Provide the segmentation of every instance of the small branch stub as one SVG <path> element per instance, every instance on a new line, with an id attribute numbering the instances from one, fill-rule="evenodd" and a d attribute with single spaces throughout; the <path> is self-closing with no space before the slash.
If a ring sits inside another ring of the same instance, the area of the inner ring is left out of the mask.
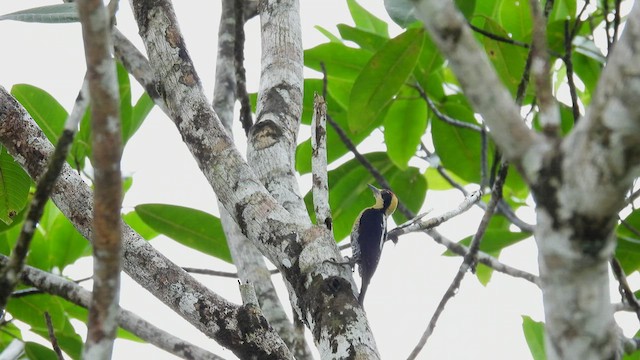
<path id="1" fill-rule="evenodd" d="M 323 224 L 328 230 L 332 230 L 332 224 L 331 211 L 329 205 L 329 196 L 327 170 L 326 125 L 327 112 L 326 103 L 323 97 L 316 93 L 314 96 L 314 111 L 312 121 L 311 135 L 312 153 L 312 173 L 313 178 L 312 189 L 316 219 L 318 224 Z"/>

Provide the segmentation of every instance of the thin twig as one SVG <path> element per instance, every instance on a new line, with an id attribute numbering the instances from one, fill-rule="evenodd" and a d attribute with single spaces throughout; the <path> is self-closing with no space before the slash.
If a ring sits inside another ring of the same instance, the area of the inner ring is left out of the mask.
<path id="1" fill-rule="evenodd" d="M 581 9 L 576 16 L 574 25 L 571 30 L 570 37 L 573 39 L 576 35 L 581 24 L 583 23 L 580 18 L 581 18 L 584 13 L 587 9 L 590 3 L 590 0 L 585 0 Z"/>
<path id="2" fill-rule="evenodd" d="M 238 278 L 238 274 L 233 272 L 227 272 L 208 269 L 195 268 L 189 267 L 182 267 L 182 269 L 190 273 L 198 274 L 215 276 L 227 278 Z M 281 273 L 276 269 L 271 269 L 273 270 L 268 270 L 269 274 L 273 275 Z"/>
<path id="3" fill-rule="evenodd" d="M 480 190 L 472 193 L 463 200 L 456 208 L 441 215 L 418 222 L 414 222 L 407 226 L 400 226 L 388 232 L 388 240 L 397 240 L 398 237 L 409 233 L 428 230 L 434 228 L 451 219 L 467 211 L 482 198 L 483 192 Z"/>
<path id="4" fill-rule="evenodd" d="M 553 96 L 552 86 L 550 72 L 550 63 L 547 51 L 546 19 L 540 6 L 539 0 L 530 0 L 530 6 L 533 19 L 533 28 L 532 47 L 530 51 L 532 58 L 532 73 L 536 89 L 536 94 L 540 110 L 539 115 L 539 119 L 544 133 L 548 136 L 554 137 L 558 136 L 560 127 L 560 114 L 558 105 Z M 549 6 L 549 0 L 546 5 Z"/>
<path id="5" fill-rule="evenodd" d="M 522 270 L 512 267 L 501 262 L 497 258 L 480 251 L 478 254 L 478 262 L 483 264 L 497 271 L 516 278 L 520 278 L 530 282 L 540 287 L 540 280 L 538 276 Z M 470 250 L 465 246 L 447 239 L 434 229 L 432 229 L 425 232 L 438 243 L 446 247 L 450 251 L 460 256 L 465 256 Z"/>
<path id="6" fill-rule="evenodd" d="M 481 164 L 480 171 L 481 169 L 480 180 L 481 178 L 480 185 L 481 189 L 485 189 L 486 187 L 490 186 L 488 170 L 488 138 L 486 128 L 484 125 L 480 134 L 481 136 Z"/>
<path id="7" fill-rule="evenodd" d="M 429 108 L 434 114 L 438 119 L 450 125 L 458 127 L 463 128 L 469 129 L 478 132 L 483 132 L 482 127 L 479 125 L 455 119 L 447 115 L 442 113 L 428 96 L 424 90 L 418 83 L 411 85 L 413 88 L 417 90 L 421 97 L 427 104 Z"/>
<path id="8" fill-rule="evenodd" d="M 463 261 L 451 284 L 443 296 L 430 320 L 428 325 L 420 340 L 407 359 L 412 360 L 416 358 L 433 332 L 438 320 L 446 305 L 456 294 L 467 271 L 475 269 L 480 242 L 488 226 L 490 220 L 495 211 L 499 199 L 502 195 L 502 187 L 508 170 L 508 166 L 505 161 L 501 168 L 500 174 L 493 186 L 491 199 L 484 214 L 477 231 L 473 237 L 469 250 L 465 256 Z"/>
<path id="9" fill-rule="evenodd" d="M 50 315 L 48 311 L 45 311 L 44 314 L 45 320 L 47 327 L 49 338 L 53 349 L 56 354 L 58 359 L 60 360 L 64 360 L 64 358 L 61 350 L 58 344 L 57 338 L 56 338 L 52 322 Z"/>
<path id="10" fill-rule="evenodd" d="M 236 95 L 241 104 L 240 117 L 241 124 L 247 136 L 253 124 L 251 109 L 251 106 L 246 86 L 246 74 L 244 66 L 244 47 L 245 43 L 244 24 L 244 12 L 243 14 L 244 1 L 235 1 L 235 39 L 234 48 L 235 60 L 236 82 Z"/>
<path id="11" fill-rule="evenodd" d="M 602 0 L 603 6 L 603 14 L 605 25 L 605 32 L 607 40 L 607 58 L 610 53 L 611 53 L 612 49 L 613 43 L 612 35 L 610 34 L 611 26 L 611 22 L 608 17 L 609 13 L 609 7 L 608 0 L 604 0 L 603 2 Z"/>
<path id="12" fill-rule="evenodd" d="M 580 116 L 580 112 L 578 102 L 576 87 L 573 75 L 574 74 L 572 58 L 572 39 L 569 29 L 569 21 L 567 20 L 564 25 L 564 37 L 565 53 L 562 59 L 565 64 L 566 69 L 567 73 L 567 81 L 570 92 L 571 101 L 572 103 L 572 112 L 574 124 L 578 122 Z"/>
<path id="13" fill-rule="evenodd" d="M 227 272 L 208 269 L 204 269 L 187 267 L 182 267 L 182 269 L 190 273 L 208 275 L 220 277 L 231 278 L 238 278 L 238 274 L 233 272 Z"/>
<path id="14" fill-rule="evenodd" d="M 531 46 L 527 43 L 516 40 L 510 38 L 506 38 L 490 32 L 480 28 L 470 23 L 468 23 L 471 29 L 476 32 L 484 36 L 493 40 L 520 47 L 527 49 Z"/>
<path id="15" fill-rule="evenodd" d="M 629 195 L 625 200 L 625 206 L 627 206 L 631 204 L 639 197 L 640 197 L 640 188 Z"/>
<path id="16" fill-rule="evenodd" d="M 619 284 L 619 291 L 623 299 L 633 310 L 635 312 L 638 319 L 640 322 L 640 304 L 636 298 L 628 283 L 624 272 L 619 261 L 615 258 L 610 259 L 610 265 L 613 271 L 615 277 Z"/>
<path id="17" fill-rule="evenodd" d="M 620 26 L 621 20 L 620 10 L 621 0 L 615 0 L 614 8 L 615 14 L 614 12 L 613 30 L 612 41 L 614 45 L 617 40 Z"/>
<path id="18" fill-rule="evenodd" d="M 622 225 L 635 235 L 636 237 L 640 238 L 640 231 L 630 224 L 625 220 L 619 217 L 619 221 L 620 221 Z"/>
<path id="19" fill-rule="evenodd" d="M 506 38 L 490 32 L 473 25 L 469 23 L 470 28 L 474 31 L 493 40 L 520 47 L 527 49 L 530 49 L 530 44 L 509 38 Z M 559 58 L 562 55 L 552 50 L 548 49 L 548 53 L 552 56 Z"/>

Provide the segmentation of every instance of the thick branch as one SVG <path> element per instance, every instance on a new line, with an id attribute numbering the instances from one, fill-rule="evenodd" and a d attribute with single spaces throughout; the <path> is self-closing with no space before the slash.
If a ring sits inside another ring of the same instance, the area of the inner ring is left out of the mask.
<path id="1" fill-rule="evenodd" d="M 268 0 L 262 1 L 259 7 L 261 24 L 261 74 L 256 111 L 256 122 L 250 133 L 247 154 L 247 160 L 260 180 L 278 202 L 293 215 L 294 219 L 305 226 L 311 223 L 295 175 L 295 152 L 297 144 L 297 135 L 302 112 L 303 84 L 303 54 L 298 0 Z"/>
<path id="2" fill-rule="evenodd" d="M 188 147 L 219 199 L 239 225 L 242 231 L 281 272 L 289 289 L 292 304 L 314 335 L 321 354 L 330 357 L 364 356 L 378 358 L 376 347 L 363 310 L 358 306 L 355 297 L 356 287 L 350 272 L 343 266 L 337 266 L 326 261 L 341 258 L 329 231 L 311 225 L 300 195 L 284 203 L 292 213 L 278 204 L 283 194 L 273 194 L 279 197 L 278 201 L 267 191 L 252 169 L 245 163 L 207 101 L 179 30 L 171 4 L 166 1 L 134 1 L 134 11 L 152 66 L 161 84 L 170 113 Z M 263 3 L 265 10 L 287 15 L 280 21 L 274 21 L 270 32 L 298 24 L 295 20 L 287 17 L 291 11 L 297 12 L 297 7 L 285 1 L 281 4 Z M 257 124 L 252 128 L 253 136 L 258 132 L 270 128 L 276 132 L 260 132 L 265 136 L 261 139 L 265 151 L 279 147 L 272 141 L 283 129 L 269 126 L 277 120 L 264 118 L 265 126 Z M 289 92 L 287 88 L 296 84 L 281 84 L 268 91 L 274 96 L 279 94 L 282 101 L 273 104 L 278 106 L 297 101 L 292 94 L 299 92 L 301 102 L 301 89 Z M 328 310 L 343 315 L 324 322 Z M 288 164 L 293 164 L 293 152 L 289 152 Z M 288 147 L 295 149 L 295 141 Z M 293 174 L 284 174 L 293 179 Z M 286 37 L 279 40 L 287 42 Z M 280 13 L 282 7 L 287 10 Z M 336 338 L 340 339 L 336 347 Z"/>
<path id="3" fill-rule="evenodd" d="M 124 223 L 123 227 L 123 269 L 137 282 L 200 330 L 240 356 L 251 354 L 279 354 L 284 358 L 290 358 L 288 351 L 277 334 L 268 325 L 263 317 L 227 301 L 199 283 L 179 267 L 170 261 Z M 4 88 L 0 88 L 0 141 L 32 178 L 39 178 L 45 170 L 46 160 L 54 149 L 30 116 Z M 52 198 L 58 207 L 86 239 L 92 239 L 92 211 L 91 191 L 78 174 L 65 164 L 52 193 Z M 248 320 L 252 325 L 249 329 L 241 327 L 247 324 Z"/>
<path id="4" fill-rule="evenodd" d="M 310 359 L 310 350 L 304 339 L 304 335 L 296 331 L 289 320 L 278 296 L 263 257 L 252 242 L 247 239 L 233 218 L 224 208 L 223 204 L 219 203 L 220 215 L 224 230 L 234 263 L 238 269 L 238 275 L 243 283 L 252 283 L 262 311 L 272 327 L 278 332 L 296 359 Z M 236 78 L 237 68 L 234 72 L 237 52 L 235 51 L 237 30 L 236 21 L 238 0 L 223 0 L 221 18 L 218 35 L 218 53 L 217 57 L 213 107 L 228 133 L 232 135 L 233 115 L 233 110 L 236 97 Z M 248 109 L 250 118 L 250 107 Z"/>
<path id="5" fill-rule="evenodd" d="M 220 360 L 221 358 L 190 343 L 180 339 L 165 331 L 156 327 L 132 312 L 118 308 L 117 315 L 117 324 L 123 328 L 157 347 L 182 358 L 188 358 L 190 353 L 192 358 L 203 359 Z M 92 294 L 74 282 L 29 266 L 26 266 L 24 271 L 21 275 L 22 282 L 28 285 L 36 287 L 46 292 L 63 298 L 77 305 L 88 308 L 91 302 Z M 7 259 L 4 257 L 0 257 L 0 263 L 5 263 Z"/>

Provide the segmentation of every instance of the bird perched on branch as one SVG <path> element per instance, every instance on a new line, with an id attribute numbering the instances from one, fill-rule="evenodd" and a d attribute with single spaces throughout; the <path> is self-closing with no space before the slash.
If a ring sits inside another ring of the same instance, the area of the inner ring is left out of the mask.
<path id="1" fill-rule="evenodd" d="M 362 282 L 358 301 L 362 305 L 365 294 L 372 277 L 377 267 L 387 235 L 387 219 L 395 210 L 398 204 L 398 200 L 395 194 L 389 190 L 383 189 L 378 189 L 372 185 L 368 185 L 373 192 L 376 203 L 372 206 L 363 210 L 355 221 L 351 235 L 351 243 L 353 262 L 358 264 L 359 272 Z"/>

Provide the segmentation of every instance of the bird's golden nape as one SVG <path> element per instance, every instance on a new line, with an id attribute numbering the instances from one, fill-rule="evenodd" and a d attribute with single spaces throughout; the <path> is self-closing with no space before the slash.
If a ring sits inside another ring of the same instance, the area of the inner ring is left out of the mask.
<path id="1" fill-rule="evenodd" d="M 396 209 L 398 204 L 398 200 L 395 194 L 392 192 L 388 190 L 383 190 L 382 189 L 381 194 L 383 201 L 383 209 L 385 209 L 385 214 L 387 217 L 391 215 Z"/>

